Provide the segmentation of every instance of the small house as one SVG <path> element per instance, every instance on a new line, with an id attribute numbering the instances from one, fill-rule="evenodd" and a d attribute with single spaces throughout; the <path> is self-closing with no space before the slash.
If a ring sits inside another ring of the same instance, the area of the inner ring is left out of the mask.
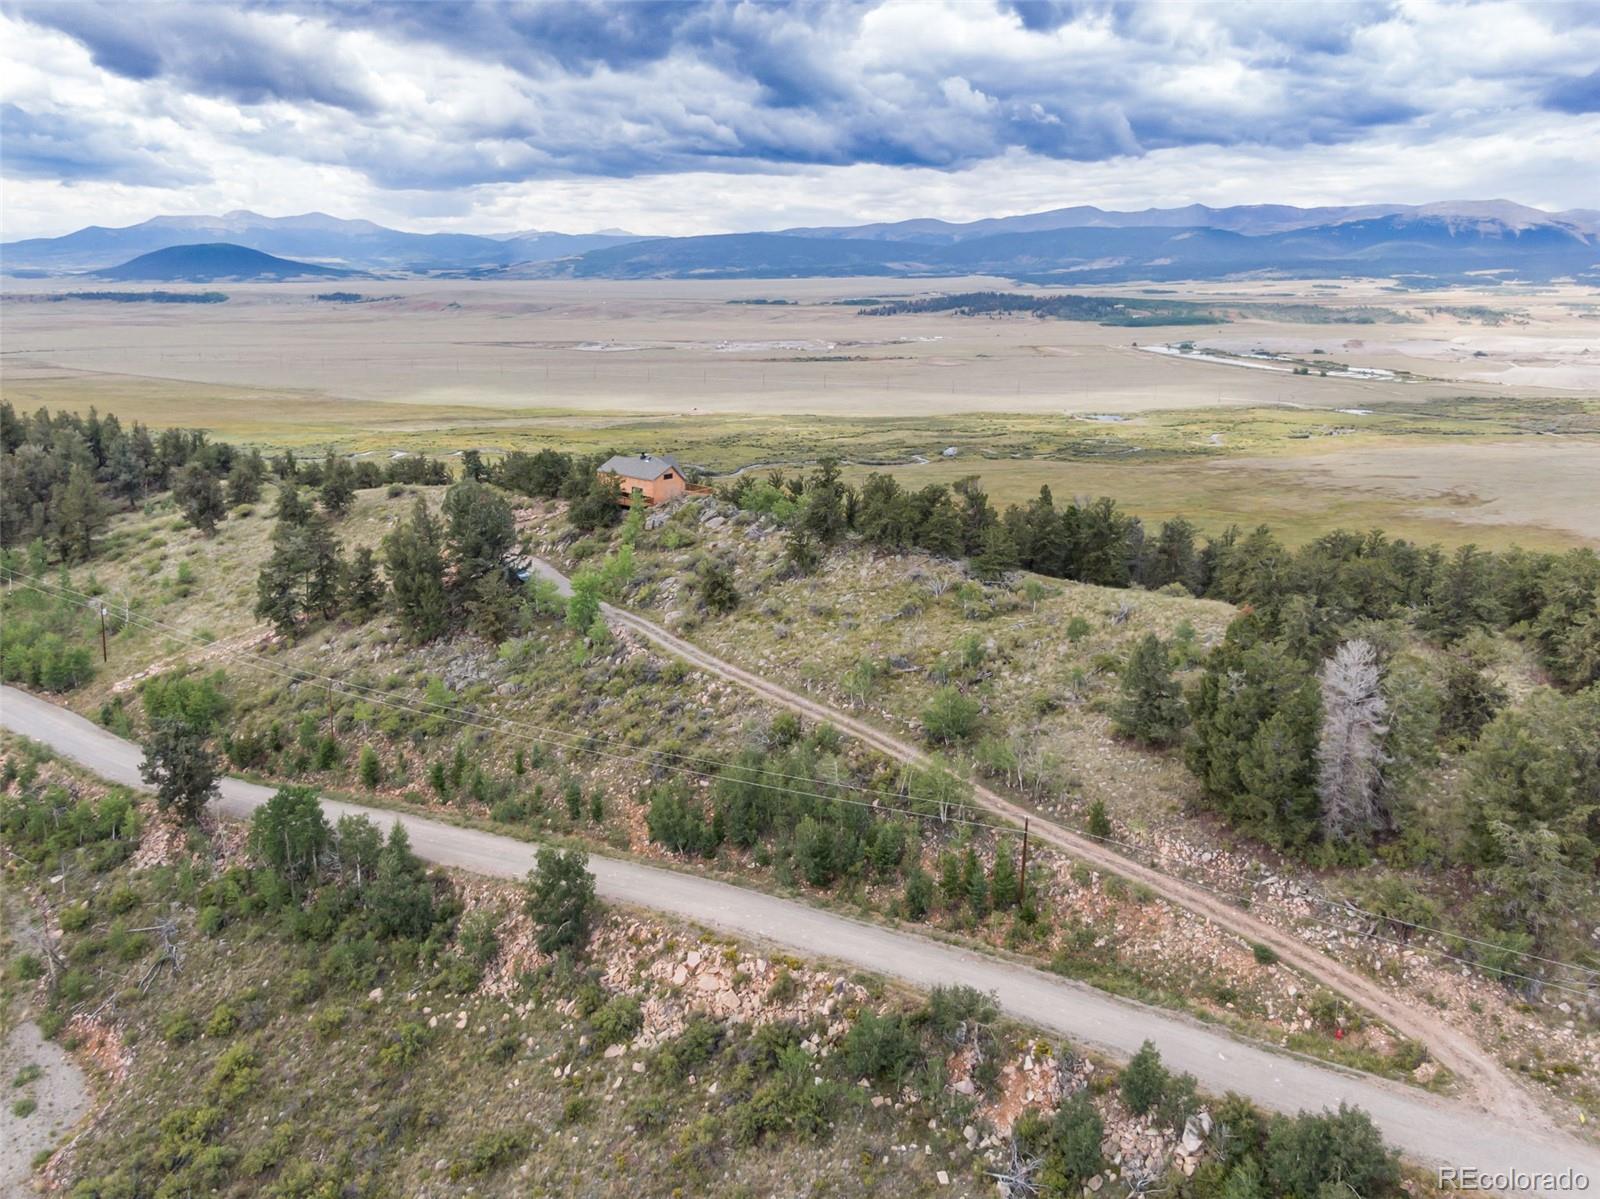
<path id="1" fill-rule="evenodd" d="M 634 492 L 641 492 L 648 504 L 661 504 L 683 495 L 688 488 L 686 478 L 673 457 L 642 453 L 632 456 L 614 455 L 599 468 L 599 473 L 616 477 L 625 503 L 630 503 Z"/>

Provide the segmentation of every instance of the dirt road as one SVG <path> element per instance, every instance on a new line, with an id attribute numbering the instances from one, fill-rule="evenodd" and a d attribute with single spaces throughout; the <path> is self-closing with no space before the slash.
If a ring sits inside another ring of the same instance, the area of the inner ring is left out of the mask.
<path id="1" fill-rule="evenodd" d="M 974 796 L 980 804 L 1019 823 L 1028 818 L 1031 834 L 1087 864 L 1143 884 L 1170 901 L 1250 941 L 1270 946 L 1282 961 L 1354 1001 L 1404 1035 L 1427 1046 L 1435 1059 L 1459 1078 L 1467 1098 L 1485 1110 L 1527 1128 L 1551 1127 L 1547 1114 L 1521 1084 L 1470 1037 L 1436 1015 L 1390 994 L 1377 982 L 1312 947 L 1298 937 L 1239 908 L 1215 894 L 1154 869 L 1018 805 L 989 788 L 974 783 Z M 688 663 L 813 720 L 830 723 L 893 760 L 922 765 L 930 760 L 925 751 L 851 714 L 791 690 L 714 655 L 648 619 L 608 604 L 601 606 L 610 623 L 627 628 Z M 533 569 L 569 595 L 568 580 L 548 562 L 534 558 Z"/>
<path id="2" fill-rule="evenodd" d="M 1275 1110 L 1292 1111 L 1351 1103 L 1368 1111 L 1390 1140 L 1419 1162 L 1541 1173 L 1575 1169 L 1600 1186 L 1600 1151 L 1555 1133 L 1516 1124 L 1404 1086 L 1262 1048 L 1187 1018 L 1106 995 L 1087 986 L 926 938 L 697 876 L 598 856 L 590 860 L 599 893 L 609 900 L 661 911 L 804 954 L 892 976 L 919 988 L 964 983 L 995 994 L 1002 1008 L 1019 1020 L 1125 1059 L 1147 1038 L 1154 1040 L 1170 1067 L 1195 1074 L 1209 1090 L 1236 1090 Z M 140 788 L 138 747 L 45 700 L 5 687 L 0 689 L 0 724 L 87 766 L 111 781 Z M 408 829 L 415 852 L 436 863 L 492 876 L 519 878 L 534 865 L 535 847 L 508 837 L 324 799 L 328 816 L 365 815 L 385 825 L 397 819 Z M 231 778 L 223 781 L 219 808 L 230 817 L 245 817 L 272 794 L 273 789 Z M 1544 1187 L 1538 1194 L 1577 1193 Z"/>

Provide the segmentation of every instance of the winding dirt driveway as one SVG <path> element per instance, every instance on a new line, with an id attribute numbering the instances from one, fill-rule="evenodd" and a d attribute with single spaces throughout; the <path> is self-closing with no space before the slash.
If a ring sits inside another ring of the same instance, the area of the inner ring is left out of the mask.
<path id="1" fill-rule="evenodd" d="M 1028 819 L 1030 834 L 1066 852 L 1086 864 L 1143 884 L 1168 900 L 1245 939 L 1271 947 L 1286 964 L 1364 1007 L 1404 1036 L 1426 1045 L 1434 1058 L 1453 1073 L 1463 1086 L 1463 1097 L 1483 1110 L 1525 1128 L 1554 1128 L 1548 1115 L 1522 1084 L 1466 1034 L 1434 1014 L 1393 995 L 1374 980 L 1307 944 L 1294 934 L 1248 913 L 1206 890 L 1152 868 L 1019 805 L 987 787 L 974 783 L 973 793 L 979 804 L 1018 823 Z M 691 665 L 815 721 L 827 722 L 893 760 L 921 766 L 930 762 L 927 752 L 853 715 L 789 689 L 715 655 L 650 620 L 609 604 L 601 605 L 608 622 L 629 629 Z M 534 558 L 533 570 L 570 595 L 568 578 L 548 562 Z"/>

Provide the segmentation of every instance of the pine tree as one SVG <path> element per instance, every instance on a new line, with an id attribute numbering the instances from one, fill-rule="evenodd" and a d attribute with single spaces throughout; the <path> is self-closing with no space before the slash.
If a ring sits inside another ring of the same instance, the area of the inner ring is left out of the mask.
<path id="1" fill-rule="evenodd" d="M 1114 712 L 1115 727 L 1120 734 L 1145 745 L 1164 746 L 1174 744 L 1187 722 L 1187 713 L 1179 685 L 1172 677 L 1168 650 L 1154 633 L 1145 636 L 1132 651 L 1121 673 L 1121 699 Z"/>
<path id="2" fill-rule="evenodd" d="M 342 569 L 340 589 L 342 608 L 358 621 L 364 622 L 372 617 L 381 606 L 385 590 L 383 582 L 378 573 L 375 557 L 371 547 L 359 547 Z"/>
<path id="3" fill-rule="evenodd" d="M 1145 1115 L 1160 1102 L 1167 1085 L 1168 1074 L 1153 1043 L 1146 1040 L 1121 1075 L 1120 1091 L 1124 1104 L 1136 1115 Z"/>
<path id="4" fill-rule="evenodd" d="M 353 470 L 347 459 L 330 452 L 324 462 L 322 482 L 319 491 L 319 502 L 327 514 L 336 519 L 347 514 L 354 502 L 354 485 Z"/>
<path id="5" fill-rule="evenodd" d="M 525 906 L 537 929 L 536 944 L 541 952 L 550 953 L 565 949 L 578 949 L 587 941 L 596 906 L 594 876 L 587 871 L 587 856 L 579 850 L 561 851 L 546 847 L 539 850 L 536 869 L 528 878 Z"/>
<path id="6" fill-rule="evenodd" d="M 449 621 L 449 605 L 443 584 L 444 562 L 439 524 L 429 512 L 422 498 L 418 496 L 410 520 L 386 536 L 383 543 L 387 572 L 400 623 L 414 642 L 430 641 L 444 632 Z"/>
<path id="7" fill-rule="evenodd" d="M 256 503 L 261 496 L 261 482 L 265 469 L 258 451 L 253 451 L 251 455 L 237 458 L 228 475 L 227 497 L 230 507 Z"/>
<path id="8" fill-rule="evenodd" d="M 448 526 L 447 542 L 456 563 L 457 581 L 460 586 L 469 586 L 485 575 L 502 567 L 516 540 L 514 519 L 509 505 L 489 486 L 471 479 L 454 484 L 445 494 L 442 511 Z"/>
<path id="9" fill-rule="evenodd" d="M 303 573 L 302 607 L 305 612 L 329 619 L 338 613 L 342 567 L 339 543 L 333 535 L 327 518 L 314 512 L 304 526 L 292 534 L 299 543 L 298 557 Z"/>
<path id="10" fill-rule="evenodd" d="M 214 534 L 220 520 L 225 516 L 226 506 L 220 482 L 199 462 L 190 462 L 179 470 L 173 484 L 173 496 L 188 522 L 208 537 Z"/>
<path id="11" fill-rule="evenodd" d="M 55 504 L 58 548 L 64 562 L 85 561 L 94 556 L 94 538 L 107 526 L 108 514 L 88 469 L 79 463 L 72 468 Z"/>
<path id="12" fill-rule="evenodd" d="M 382 778 L 382 769 L 380 759 L 371 745 L 363 746 L 359 760 L 359 773 L 362 783 L 369 791 L 375 790 Z"/>
<path id="13" fill-rule="evenodd" d="M 304 524 L 310 512 L 301 495 L 297 484 L 290 478 L 286 478 L 279 484 L 274 515 L 280 525 L 298 526 Z"/>
<path id="14" fill-rule="evenodd" d="M 984 532 L 981 551 L 972 560 L 973 573 L 982 580 L 992 582 L 1000 580 L 1008 573 L 1017 569 L 1019 565 L 1018 555 L 1011 536 L 1002 525 L 993 524 Z"/>
<path id="15" fill-rule="evenodd" d="M 805 488 L 805 503 L 802 522 L 806 530 L 824 544 L 830 544 L 842 538 L 847 530 L 844 489 L 840 482 L 839 460 L 832 456 L 823 456 Z"/>
<path id="16" fill-rule="evenodd" d="M 918 922 L 926 918 L 933 905 L 934 897 L 934 888 L 932 878 L 918 865 L 914 865 L 907 873 L 904 888 L 903 909 L 907 919 Z"/>
<path id="17" fill-rule="evenodd" d="M 207 746 L 205 733 L 180 720 L 158 720 L 143 745 L 144 757 L 140 767 L 141 777 L 155 788 L 158 808 L 175 811 L 186 824 L 195 822 L 210 799 L 217 793 L 219 772 L 217 759 Z"/>
<path id="18" fill-rule="evenodd" d="M 808 575 L 819 565 L 821 556 L 815 541 L 809 531 L 802 525 L 797 524 L 791 528 L 786 539 L 785 558 L 794 571 L 801 575 Z"/>
<path id="19" fill-rule="evenodd" d="M 383 849 L 379 852 L 373 881 L 363 893 L 363 902 L 379 937 L 386 939 L 403 938 L 421 941 L 433 927 L 434 915 L 433 891 L 424 866 L 410 848 L 409 838 L 403 826 L 396 820 Z"/>
<path id="20" fill-rule="evenodd" d="M 926 518 L 916 531 L 916 543 L 933 556 L 953 559 L 959 558 L 964 550 L 960 515 L 947 495 L 943 495 L 930 509 Z"/>
<path id="21" fill-rule="evenodd" d="M 713 613 L 721 614 L 730 611 L 737 606 L 740 598 L 731 569 L 722 560 L 707 557 L 702 563 L 699 572 L 698 582 L 701 599 Z"/>
<path id="22" fill-rule="evenodd" d="M 492 644 L 498 645 L 511 634 L 516 616 L 516 603 L 502 571 L 494 571 L 480 578 L 467 605 L 470 626 L 473 632 Z"/>
<path id="23" fill-rule="evenodd" d="M 992 903 L 996 910 L 1003 910 L 1014 906 L 1018 899 L 1018 878 L 1010 845 L 1002 843 L 997 847 L 995 865 L 992 873 L 991 888 Z"/>

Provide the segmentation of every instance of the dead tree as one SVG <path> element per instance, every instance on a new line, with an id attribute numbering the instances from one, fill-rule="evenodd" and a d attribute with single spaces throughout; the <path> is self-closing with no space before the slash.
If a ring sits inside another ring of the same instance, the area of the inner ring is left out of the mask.
<path id="1" fill-rule="evenodd" d="M 1354 639 L 1341 644 L 1320 671 L 1323 720 L 1317 753 L 1319 797 L 1321 801 L 1323 833 L 1331 841 L 1362 840 L 1388 825 L 1389 817 L 1382 799 L 1382 770 L 1389 760 L 1383 749 L 1388 706 L 1381 689 L 1381 673 L 1375 648 L 1366 640 Z"/>
<path id="2" fill-rule="evenodd" d="M 164 965 L 169 966 L 174 976 L 181 972 L 182 958 L 181 946 L 178 940 L 176 923 L 170 919 L 165 919 L 155 925 L 133 930 L 137 932 L 154 932 L 159 934 L 162 942 L 161 953 L 149 965 L 139 983 L 140 993 L 146 993 Z"/>

